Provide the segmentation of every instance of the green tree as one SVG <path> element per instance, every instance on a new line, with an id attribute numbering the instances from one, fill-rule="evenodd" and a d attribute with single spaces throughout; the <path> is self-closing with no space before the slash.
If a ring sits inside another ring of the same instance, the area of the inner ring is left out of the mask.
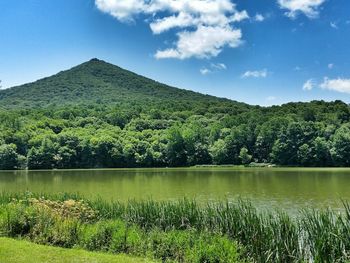
<path id="1" fill-rule="evenodd" d="M 331 154 L 335 164 L 339 166 L 350 166 L 350 157 L 349 159 L 350 153 L 350 126 L 349 124 L 345 124 L 338 129 L 335 134 L 332 141 L 332 145 Z"/>
<path id="2" fill-rule="evenodd" d="M 250 154 L 249 156 L 248 149 L 244 147 L 240 150 L 239 158 L 241 161 L 241 163 L 245 165 L 250 163 L 252 159 L 252 157 Z"/>
<path id="3" fill-rule="evenodd" d="M 276 117 L 264 123 L 259 127 L 257 132 L 258 134 L 256 138 L 255 146 L 255 150 L 256 158 L 261 162 L 270 162 L 270 154 L 275 143 L 282 129 L 286 129 L 289 121 L 285 118 L 280 117 Z"/>
<path id="4" fill-rule="evenodd" d="M 62 168 L 60 169 L 67 168 L 76 168 L 77 166 L 77 153 L 75 149 L 72 149 L 67 146 L 63 146 L 59 148 L 56 155 L 55 156 L 56 164 L 57 168 Z"/>
<path id="5" fill-rule="evenodd" d="M 240 127 L 233 128 L 230 134 L 225 139 L 225 140 L 227 152 L 228 159 L 229 157 L 228 163 L 233 164 L 239 164 L 241 160 L 240 160 L 239 156 L 241 148 L 245 146 L 248 132 L 247 131 L 244 126 L 240 126 Z"/>
<path id="6" fill-rule="evenodd" d="M 298 163 L 303 166 L 310 166 L 308 165 L 312 164 L 311 150 L 308 144 L 304 144 L 300 146 L 297 153 L 298 157 Z"/>
<path id="7" fill-rule="evenodd" d="M 214 164 L 219 164 L 217 165 L 224 164 L 228 164 L 229 162 L 228 151 L 227 153 L 226 142 L 222 139 L 218 139 L 210 148 L 210 154 L 212 158 Z"/>
<path id="8" fill-rule="evenodd" d="M 27 165 L 29 169 L 51 169 L 56 167 L 57 156 L 56 153 L 56 148 L 54 144 L 50 139 L 46 138 L 42 141 L 40 147 L 34 147 L 29 150 L 27 160 Z"/>
<path id="9" fill-rule="evenodd" d="M 183 166 L 187 165 L 187 159 L 185 142 L 183 138 L 180 130 L 179 127 L 175 126 L 168 131 L 168 137 L 167 154 L 167 158 L 170 166 Z"/>
<path id="10" fill-rule="evenodd" d="M 312 146 L 312 151 L 313 155 L 312 164 L 314 166 L 329 166 L 332 164 L 329 147 L 329 143 L 325 140 L 327 139 L 320 137 L 318 137 L 313 141 Z"/>
<path id="11" fill-rule="evenodd" d="M 11 170 L 19 168 L 20 161 L 19 160 L 19 156 L 16 151 L 17 149 L 16 145 L 12 144 L 2 144 L 4 145 L 0 145 L 0 170 Z"/>

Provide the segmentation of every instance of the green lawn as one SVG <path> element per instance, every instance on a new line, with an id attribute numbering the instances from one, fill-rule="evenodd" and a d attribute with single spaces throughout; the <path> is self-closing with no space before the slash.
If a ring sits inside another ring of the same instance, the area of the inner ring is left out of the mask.
<path id="1" fill-rule="evenodd" d="M 89 252 L 83 250 L 73 249 L 65 249 L 39 245 L 25 241 L 21 241 L 5 238 L 0 238 L 0 262 L 3 263 L 63 263 L 81 263 L 85 262 L 90 263 L 140 263 L 150 263 L 150 260 L 135 258 L 123 255 L 113 255 Z"/>

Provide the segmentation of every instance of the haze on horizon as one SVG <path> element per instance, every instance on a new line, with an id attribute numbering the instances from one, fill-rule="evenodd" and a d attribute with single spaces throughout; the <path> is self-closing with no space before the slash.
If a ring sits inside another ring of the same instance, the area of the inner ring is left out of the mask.
<path id="1" fill-rule="evenodd" d="M 350 2 L 345 0 L 272 0 L 267 4 L 260 1 L 228 0 L 155 0 L 151 1 L 137 0 L 67 0 L 44 2 L 37 0 L 5 0 L 0 3 L 2 14 L 0 18 L 0 75 L 2 89 L 25 83 L 49 76 L 95 57 L 172 86 L 253 104 L 266 105 L 279 104 L 291 101 L 307 101 L 318 99 L 329 101 L 339 99 L 350 103 L 350 13 Z"/>

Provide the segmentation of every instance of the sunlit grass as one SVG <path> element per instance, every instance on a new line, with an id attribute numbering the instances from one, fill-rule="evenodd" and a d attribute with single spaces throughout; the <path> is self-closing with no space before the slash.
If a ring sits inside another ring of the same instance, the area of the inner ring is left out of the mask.
<path id="1" fill-rule="evenodd" d="M 0 238 L 0 262 L 5 263 L 69 263 L 73 262 L 78 263 L 88 263 L 92 262 L 97 263 L 144 263 L 153 262 L 153 261 L 146 259 L 131 257 L 124 255 L 112 255 L 101 253 L 94 253 L 76 249 L 66 249 L 48 246 L 39 245 L 28 242 L 6 238 Z"/>

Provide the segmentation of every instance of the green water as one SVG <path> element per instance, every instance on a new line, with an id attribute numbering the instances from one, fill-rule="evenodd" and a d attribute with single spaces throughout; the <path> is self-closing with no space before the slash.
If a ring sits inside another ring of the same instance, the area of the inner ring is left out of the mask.
<path id="1" fill-rule="evenodd" d="M 280 207 L 286 209 L 298 209 L 302 207 L 319 207 L 330 206 L 334 208 L 341 208 L 341 199 L 350 200 L 350 169 L 261 168 L 191 168 L 187 169 L 126 169 L 104 170 L 71 170 L 49 171 L 6 171 L 0 172 L 0 191 L 7 191 L 14 192 L 23 191 L 55 193 L 64 192 L 77 192 L 87 197 L 94 198 L 98 196 L 106 199 L 120 200 L 148 198 L 159 200 L 174 200 L 185 196 L 203 201 L 223 199 L 233 199 L 239 197 L 248 198 L 260 206 L 269 207 Z"/>

